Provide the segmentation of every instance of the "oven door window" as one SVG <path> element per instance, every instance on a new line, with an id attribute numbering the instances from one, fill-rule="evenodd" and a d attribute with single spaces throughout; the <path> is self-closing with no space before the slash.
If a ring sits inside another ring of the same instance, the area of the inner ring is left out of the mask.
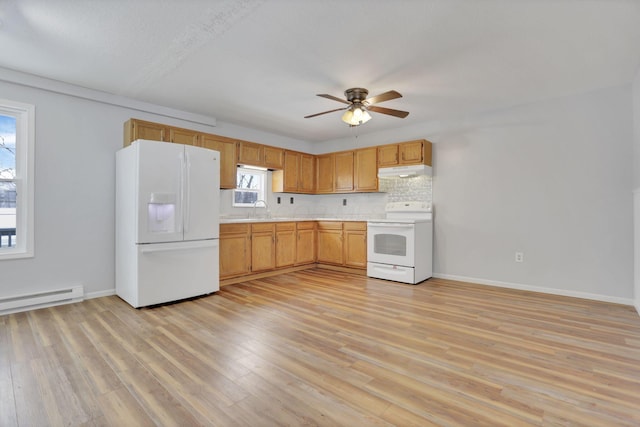
<path id="1" fill-rule="evenodd" d="M 374 234 L 374 253 L 378 254 L 398 256 L 403 257 L 407 256 L 407 239 L 405 236 L 397 234 Z"/>

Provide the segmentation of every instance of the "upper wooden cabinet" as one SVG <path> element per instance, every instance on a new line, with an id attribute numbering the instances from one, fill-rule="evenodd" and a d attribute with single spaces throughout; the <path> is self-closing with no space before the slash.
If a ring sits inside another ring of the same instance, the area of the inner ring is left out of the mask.
<path id="1" fill-rule="evenodd" d="M 377 167 L 376 168 L 377 151 L 376 147 L 372 147 L 356 150 L 354 156 L 354 191 L 363 192 L 378 190 Z"/>
<path id="2" fill-rule="evenodd" d="M 351 151 L 340 152 L 334 154 L 334 188 L 333 192 L 339 193 L 352 192 L 374 192 L 378 190 L 377 169 L 377 147 L 370 147 Z"/>
<path id="3" fill-rule="evenodd" d="M 314 194 L 372 192 L 378 191 L 377 168 L 418 164 L 432 165 L 432 143 L 426 140 L 418 140 L 319 155 L 313 155 L 247 141 L 240 141 L 229 138 L 136 119 L 131 119 L 124 123 L 124 147 L 137 139 L 146 139 L 200 146 L 221 152 L 221 165 L 220 188 L 232 189 L 236 187 L 236 164 L 259 166 L 274 170 L 272 188 L 274 192 L 284 192 Z"/>
<path id="4" fill-rule="evenodd" d="M 308 193 L 313 193 L 315 189 L 314 183 L 315 173 L 315 159 L 313 155 L 286 150 L 284 153 L 284 169 L 273 171 L 272 178 L 272 191 L 277 192 Z"/>
<path id="5" fill-rule="evenodd" d="M 400 143 L 378 146 L 378 167 L 389 167 L 401 165 L 426 164 L 432 167 L 432 146 L 431 142 L 424 140 L 417 140 Z"/>
<path id="6" fill-rule="evenodd" d="M 398 144 L 388 144 L 390 145 L 377 146 L 378 153 L 377 162 L 378 166 L 383 167 L 388 167 L 397 166 L 399 161 L 399 149 Z"/>
<path id="7" fill-rule="evenodd" d="M 264 160 L 264 146 L 260 144 L 244 141 L 239 141 L 237 149 L 238 163 L 256 166 L 261 166 Z"/>
<path id="8" fill-rule="evenodd" d="M 335 153 L 334 170 L 334 192 L 350 192 L 354 190 L 354 152 L 352 151 Z"/>
<path id="9" fill-rule="evenodd" d="M 255 166 L 265 167 L 271 169 L 282 169 L 284 162 L 284 149 L 246 141 L 239 141 L 238 146 L 238 163 Z"/>
<path id="10" fill-rule="evenodd" d="M 220 162 L 220 188 L 228 189 L 232 189 L 236 188 L 237 165 L 236 162 L 236 141 L 229 138 L 208 134 L 202 134 L 201 136 L 200 143 L 202 147 L 215 150 L 220 152 L 221 161 Z"/>
<path id="11" fill-rule="evenodd" d="M 284 157 L 285 151 L 284 149 L 270 146 L 264 146 L 264 159 L 263 166 L 272 169 L 282 169 L 284 164 Z"/>
<path id="12" fill-rule="evenodd" d="M 335 161 L 335 154 L 331 153 L 316 156 L 316 185 L 315 192 L 321 194 L 330 193 L 334 193 Z"/>
<path id="13" fill-rule="evenodd" d="M 168 141 L 174 143 L 189 145 L 198 146 L 200 145 L 200 141 L 201 133 L 181 128 L 169 127 L 169 137 Z"/>
<path id="14" fill-rule="evenodd" d="M 127 146 L 137 139 L 142 139 L 158 141 L 169 141 L 170 127 L 162 124 L 154 123 L 136 119 L 130 119 L 124 123 L 124 142 L 123 146 Z"/>

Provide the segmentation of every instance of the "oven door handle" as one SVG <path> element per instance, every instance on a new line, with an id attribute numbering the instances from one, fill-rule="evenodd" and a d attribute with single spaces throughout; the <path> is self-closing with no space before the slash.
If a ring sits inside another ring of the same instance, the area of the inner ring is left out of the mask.
<path id="1" fill-rule="evenodd" d="M 369 221 L 368 226 L 380 227 L 393 228 L 413 228 L 415 224 L 406 223 L 408 224 L 396 223 L 388 223 L 374 222 L 370 222 Z"/>

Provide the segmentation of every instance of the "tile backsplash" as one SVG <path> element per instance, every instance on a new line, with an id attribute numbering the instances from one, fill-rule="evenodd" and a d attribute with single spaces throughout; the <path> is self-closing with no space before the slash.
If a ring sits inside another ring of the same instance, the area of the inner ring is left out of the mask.
<path id="1" fill-rule="evenodd" d="M 377 218 L 384 217 L 386 202 L 415 201 L 432 202 L 432 176 L 417 176 L 404 178 L 396 177 L 379 179 L 380 193 L 355 193 L 345 194 L 311 195 L 268 192 L 267 199 L 269 207 L 269 214 L 274 217 L 319 217 L 360 218 L 364 217 Z M 238 216 L 243 217 L 255 214 L 262 217 L 266 212 L 259 209 L 256 213 L 250 208 L 235 208 L 231 207 L 232 197 L 232 190 L 221 190 L 221 216 Z M 267 188 L 271 188 L 271 178 L 269 173 Z M 281 204 L 277 203 L 277 197 L 281 197 Z M 294 204 L 289 202 L 293 196 Z"/>
<path id="2" fill-rule="evenodd" d="M 432 176 L 421 176 L 402 178 L 398 177 L 390 178 L 380 178 L 379 183 L 380 191 L 386 192 L 388 196 L 388 202 L 421 201 L 428 202 L 432 202 Z"/>

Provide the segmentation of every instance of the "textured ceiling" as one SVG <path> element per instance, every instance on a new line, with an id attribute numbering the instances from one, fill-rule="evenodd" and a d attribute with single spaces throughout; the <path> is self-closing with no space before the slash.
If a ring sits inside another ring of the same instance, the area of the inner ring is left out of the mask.
<path id="1" fill-rule="evenodd" d="M 405 97 L 378 105 L 411 112 L 405 120 L 373 113 L 373 119 L 359 129 L 360 134 L 458 117 L 474 113 L 631 82 L 640 64 L 640 1 L 634 0 L 307 0 L 0 0 L 0 67 L 7 68 L 215 118 L 219 120 L 308 141 L 323 141 L 349 136 L 350 128 L 340 121 L 340 111 L 306 120 L 303 116 L 344 106 L 337 102 L 314 96 L 321 92 L 341 97 L 348 87 L 366 87 L 372 96 L 393 89 Z"/>

